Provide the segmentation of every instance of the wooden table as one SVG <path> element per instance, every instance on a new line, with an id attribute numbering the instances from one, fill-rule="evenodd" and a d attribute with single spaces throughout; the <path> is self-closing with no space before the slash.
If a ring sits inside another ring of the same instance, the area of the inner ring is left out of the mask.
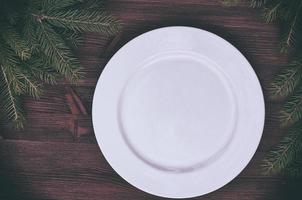
<path id="1" fill-rule="evenodd" d="M 299 192 L 297 184 L 288 184 L 286 179 L 280 176 L 266 176 L 261 173 L 261 161 L 263 157 L 280 139 L 284 133 L 279 127 L 276 115 L 281 103 L 269 100 L 267 89 L 273 76 L 281 67 L 287 63 L 287 57 L 279 53 L 278 43 L 279 39 L 278 26 L 266 24 L 261 17 L 261 10 L 249 8 L 246 4 L 241 4 L 235 7 L 223 7 L 220 0 L 109 0 L 106 5 L 107 9 L 119 18 L 124 24 L 120 34 L 115 37 L 105 37 L 98 34 L 85 34 L 85 43 L 76 50 L 77 54 L 87 76 L 76 86 L 62 83 L 57 86 L 45 86 L 45 92 L 41 99 L 37 100 L 26 98 L 25 103 L 27 114 L 27 122 L 25 130 L 21 131 L 1 130 L 2 138 L 0 142 L 0 199 L 6 200 L 15 199 L 40 199 L 71 200 L 156 199 L 160 198 L 147 194 L 131 186 L 114 172 L 102 155 L 97 145 L 92 128 L 91 117 L 91 106 L 94 89 L 98 78 L 107 61 L 120 47 L 133 38 L 149 30 L 160 27 L 175 25 L 193 26 L 214 32 L 232 43 L 247 57 L 257 74 L 263 87 L 266 101 L 266 119 L 265 128 L 262 140 L 257 152 L 245 170 L 229 184 L 214 192 L 197 199 L 208 199 L 219 200 L 236 199 L 243 200 L 294 199 L 295 189 Z"/>

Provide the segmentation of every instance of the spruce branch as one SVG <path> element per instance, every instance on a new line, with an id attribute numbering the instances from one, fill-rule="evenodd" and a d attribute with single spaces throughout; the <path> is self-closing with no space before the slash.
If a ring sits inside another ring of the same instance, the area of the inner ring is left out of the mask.
<path id="1" fill-rule="evenodd" d="M 297 5 L 296 1 L 291 1 L 294 2 L 293 5 L 298 7 L 295 10 L 291 8 L 290 11 L 291 11 L 294 10 L 294 12 L 294 14 L 290 13 L 287 14 L 288 18 L 285 23 L 289 23 L 288 29 L 284 35 L 282 40 L 281 41 L 281 51 L 283 52 L 287 52 L 289 48 L 291 48 L 295 46 L 299 39 L 299 35 L 302 33 L 301 28 L 302 30 L 302 14 L 301 16 L 302 8 L 302 1 L 300 1 L 298 5 Z M 285 12 L 289 12 L 289 10 L 286 10 Z"/>
<path id="2" fill-rule="evenodd" d="M 35 0 L 37 5 L 41 5 L 42 10 L 54 10 L 65 9 L 63 8 L 74 6 L 84 2 L 84 0 L 42 0 L 44 1 L 39 0 Z"/>
<path id="3" fill-rule="evenodd" d="M 2 43 L 2 48 L 0 48 L 0 63 L 2 67 L 3 71 L 3 76 L 5 76 L 5 80 L 9 81 L 10 90 L 13 90 L 15 94 L 19 94 L 23 93 L 24 89 L 24 85 L 22 81 L 19 73 L 16 73 L 14 72 L 18 72 L 19 59 L 15 55 L 13 51 L 7 46 L 3 44 Z"/>
<path id="4" fill-rule="evenodd" d="M 24 39 L 27 43 L 27 45 L 28 47 L 29 45 L 31 54 L 36 53 L 38 50 L 38 45 L 37 36 L 36 32 L 35 19 L 33 16 L 29 15 L 27 16 L 26 16 L 24 20 L 24 24 L 23 28 L 22 33 Z"/>
<path id="5" fill-rule="evenodd" d="M 300 152 L 297 152 L 294 160 L 287 166 L 285 170 L 285 174 L 292 178 L 297 179 L 302 177 L 302 159 L 301 152 L 302 154 L 301 150 Z"/>
<path id="6" fill-rule="evenodd" d="M 42 92 L 40 87 L 41 85 L 28 73 L 30 72 L 23 72 L 21 71 L 19 76 L 21 77 L 23 82 L 24 82 L 24 88 L 25 94 L 29 94 L 31 96 L 35 98 L 39 98 Z"/>
<path id="7" fill-rule="evenodd" d="M 2 48 L 0 48 L 0 62 L 2 66 L 2 71 L 4 79 L 9 83 L 10 91 L 11 91 L 16 95 L 24 94 L 28 94 L 34 97 L 38 97 L 39 96 L 41 92 L 39 87 L 35 80 L 32 80 L 30 76 L 26 71 L 26 70 L 27 69 L 20 66 L 24 65 L 13 52 L 13 50 L 6 45 L 2 44 Z"/>
<path id="8" fill-rule="evenodd" d="M 285 103 L 280 112 L 280 118 L 282 127 L 283 126 L 287 126 L 293 124 L 298 121 L 302 118 L 302 100 L 301 95 L 302 97 L 302 91 L 300 90 L 289 98 L 289 100 Z"/>
<path id="9" fill-rule="evenodd" d="M 77 32 L 86 32 L 84 31 L 93 32 L 97 32 L 109 35 L 115 34 L 119 28 L 119 21 L 112 17 L 106 14 L 105 12 L 96 10 L 84 10 L 74 9 L 76 10 L 60 11 L 55 12 L 51 11 L 46 14 L 42 15 L 43 20 L 48 22 L 55 26 L 61 27 L 66 29 L 70 29 Z"/>
<path id="10" fill-rule="evenodd" d="M 270 23 L 276 21 L 278 19 L 280 12 L 280 8 L 282 4 L 282 2 L 277 2 L 277 3 L 269 8 L 266 8 L 264 14 L 264 18 L 267 23 Z M 253 6 L 255 7 L 259 7 L 261 6 L 263 2 L 257 2 L 259 3 L 254 3 Z"/>
<path id="11" fill-rule="evenodd" d="M 0 96 L 1 102 L 0 104 L 2 112 L 4 112 L 8 119 L 13 120 L 14 124 L 17 129 L 22 128 L 23 128 L 24 118 L 20 105 L 20 100 L 18 95 L 16 95 L 16 94 L 12 88 L 11 81 L 9 78 L 3 65 L 0 65 L 1 74 L 0 75 L 0 82 L 2 86 L 0 90 Z"/>
<path id="12" fill-rule="evenodd" d="M 84 4 L 80 5 L 85 9 L 86 9 L 101 10 L 99 9 L 103 10 L 104 6 L 105 0 L 90 0 L 88 1 Z"/>
<path id="13" fill-rule="evenodd" d="M 269 0 L 251 0 L 251 6 L 255 8 L 256 7 L 261 7 L 265 5 L 266 5 L 266 2 L 267 4 Z"/>
<path id="14" fill-rule="evenodd" d="M 243 1 L 244 0 L 223 0 L 222 3 L 224 6 L 235 6 L 239 4 L 239 3 Z"/>
<path id="15" fill-rule="evenodd" d="M 101 10 L 98 4 L 93 0 L 88 2 L 83 0 L 2 0 L 0 8 L 0 92 L 0 115 L 4 116 L 13 121 L 16 127 L 22 127 L 24 119 L 23 113 L 21 107 L 21 100 L 24 95 L 28 95 L 37 98 L 41 95 L 41 83 L 56 84 L 59 79 L 67 79 L 74 83 L 82 76 L 81 68 L 78 61 L 74 55 L 70 46 L 76 46 L 82 41 L 81 32 L 99 32 L 109 34 L 115 33 L 118 27 L 117 20 L 109 16 Z"/>
<path id="16" fill-rule="evenodd" d="M 83 39 L 81 34 L 77 32 L 70 30 L 62 29 L 58 29 L 57 33 L 58 32 L 61 36 L 62 35 L 65 40 L 66 40 L 69 45 L 70 43 L 73 47 L 77 47 L 82 44 L 83 44 Z"/>
<path id="17" fill-rule="evenodd" d="M 292 176 L 301 176 L 302 172 L 302 127 L 301 123 L 302 115 L 302 86 L 301 82 L 302 72 L 301 54 L 302 34 L 302 0 L 246 0 L 251 3 L 251 7 L 260 7 L 264 9 L 264 18 L 267 23 L 275 22 L 281 25 L 282 38 L 280 42 L 281 52 L 290 53 L 291 57 L 294 61 L 284 70 L 280 74 L 276 76 L 271 85 L 270 89 L 271 97 L 276 98 L 287 98 L 285 103 L 280 113 L 280 117 L 281 125 L 286 126 L 291 126 L 286 137 L 281 142 L 278 146 L 267 155 L 264 161 L 264 167 L 267 174 L 273 174 L 283 171 Z M 225 0 L 230 4 L 235 5 L 244 0 Z"/>
<path id="18" fill-rule="evenodd" d="M 40 84 L 39 84 L 32 78 L 28 72 L 21 67 L 17 65 L 12 64 L 8 62 L 6 63 L 7 64 L 2 66 L 3 73 L 5 73 L 5 77 L 6 77 L 10 84 L 9 86 L 11 87 L 10 90 L 12 90 L 15 95 L 27 94 L 35 98 L 39 97 L 41 93 Z"/>
<path id="19" fill-rule="evenodd" d="M 269 88 L 270 94 L 272 98 L 283 98 L 293 93 L 297 86 L 301 81 L 302 77 L 302 63 L 300 62 L 292 62 L 288 67 L 275 77 L 272 83 L 271 82 L 271 87 Z"/>
<path id="20" fill-rule="evenodd" d="M 83 40 L 82 36 L 78 33 L 76 32 L 72 32 L 74 33 L 68 33 L 70 34 L 66 33 L 65 36 L 66 40 L 74 47 L 78 47 L 79 45 L 83 44 Z"/>
<path id="21" fill-rule="evenodd" d="M 27 63 L 28 67 L 29 71 L 30 69 L 30 74 L 33 74 L 37 80 L 41 80 L 39 81 L 49 84 L 54 85 L 56 84 L 58 79 L 63 77 L 54 69 L 56 68 L 52 67 L 52 64 L 50 63 L 46 61 L 48 60 L 42 59 L 46 57 L 46 56 L 42 54 L 39 54 L 39 55 L 32 57 L 29 63 Z"/>
<path id="22" fill-rule="evenodd" d="M 76 82 L 80 77 L 81 76 L 79 63 L 78 63 L 76 59 L 71 52 L 71 51 L 62 38 L 50 27 L 46 24 L 38 21 L 39 25 L 37 29 L 39 46 L 45 55 L 52 59 L 51 60 L 53 64 L 53 65 L 58 71 L 60 73 L 68 79 L 73 82 Z"/>
<path id="23" fill-rule="evenodd" d="M 2 37 L 5 42 L 11 47 L 20 58 L 21 60 L 25 60 L 30 58 L 30 50 L 26 43 L 21 37 L 14 29 L 14 28 L 10 26 L 6 26 L 2 32 Z"/>
<path id="24" fill-rule="evenodd" d="M 263 166 L 265 170 L 265 174 L 273 174 L 278 173 L 285 169 L 295 158 L 296 154 L 301 151 L 302 147 L 302 125 L 300 124 L 296 124 L 296 125 L 292 127 L 289 131 L 287 135 L 280 143 L 277 147 L 270 152 L 269 153 L 264 160 Z"/>

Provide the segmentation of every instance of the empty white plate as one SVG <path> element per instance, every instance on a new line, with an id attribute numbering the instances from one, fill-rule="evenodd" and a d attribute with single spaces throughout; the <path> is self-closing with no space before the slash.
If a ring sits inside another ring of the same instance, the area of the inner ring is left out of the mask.
<path id="1" fill-rule="evenodd" d="M 258 79 L 249 63 L 237 49 L 225 40 L 209 32 L 195 28 L 187 27 L 167 27 L 154 30 L 143 34 L 130 41 L 117 52 L 108 63 L 101 75 L 96 87 L 93 102 L 93 122 L 96 138 L 103 154 L 115 171 L 129 183 L 142 190 L 155 195 L 174 198 L 181 198 L 199 196 L 215 190 L 226 184 L 238 175 L 250 161 L 257 148 L 262 134 L 264 122 L 264 103 L 262 91 Z"/>

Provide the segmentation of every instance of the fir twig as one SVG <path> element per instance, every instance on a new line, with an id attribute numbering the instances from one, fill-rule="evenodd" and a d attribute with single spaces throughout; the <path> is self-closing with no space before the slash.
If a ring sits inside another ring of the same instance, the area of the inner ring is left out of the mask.
<path id="1" fill-rule="evenodd" d="M 74 82 L 78 80 L 79 80 L 80 76 L 81 76 L 79 63 L 77 61 L 73 56 L 70 49 L 68 48 L 60 36 L 46 24 L 45 24 L 41 22 L 37 30 L 39 37 L 38 35 L 39 46 L 44 53 L 44 54 L 49 56 L 51 59 L 53 63 L 53 65 L 63 76 L 67 77 L 70 81 Z"/>
<path id="2" fill-rule="evenodd" d="M 2 48 L 0 48 L 0 62 L 2 69 L 2 71 L 5 81 L 9 83 L 9 85 L 14 92 L 14 93 L 19 94 L 23 93 L 24 89 L 24 86 L 19 75 L 19 73 L 14 73 L 17 72 L 18 72 L 18 65 L 20 64 L 18 59 L 10 48 L 4 44 L 2 44 Z M 1 39 L 0 41 L 1 43 Z"/>
<path id="3" fill-rule="evenodd" d="M 2 112 L 4 112 L 8 119 L 12 120 L 14 122 L 14 126 L 18 129 L 23 128 L 24 122 L 24 118 L 20 104 L 20 95 L 24 90 L 24 84 L 21 78 L 18 73 L 14 73 L 17 71 L 18 67 L 17 67 L 19 63 L 17 58 L 14 54 L 12 49 L 10 49 L 7 45 L 3 44 L 0 47 L 0 83 L 2 87 L 0 89 L 0 107 Z"/>
<path id="4" fill-rule="evenodd" d="M 302 158 L 301 154 L 302 152 L 297 152 L 294 160 L 287 166 L 285 170 L 285 174 L 292 178 L 297 179 L 302 177 Z"/>
<path id="5" fill-rule="evenodd" d="M 83 39 L 81 34 L 77 32 L 71 30 L 67 30 L 63 29 L 63 30 L 60 29 L 58 30 L 59 34 L 63 35 L 64 39 L 70 44 L 74 47 L 78 47 L 79 45 L 83 44 Z"/>
<path id="6" fill-rule="evenodd" d="M 251 0 L 251 6 L 255 8 L 256 7 L 261 7 L 265 5 L 268 1 L 269 0 Z"/>
<path id="7" fill-rule="evenodd" d="M 89 3 L 85 0 L 2 0 L 0 8 L 0 99 L 0 116 L 5 115 L 14 122 L 17 127 L 22 127 L 24 119 L 20 100 L 23 95 L 29 95 L 36 98 L 41 95 L 41 83 L 55 84 L 58 79 L 64 78 L 69 80 L 74 83 L 80 79 L 82 75 L 81 68 L 77 59 L 74 55 L 70 47 L 78 45 L 81 40 L 81 32 L 99 32 L 109 34 L 116 33 L 118 26 L 118 21 L 104 13 L 97 4 L 93 0 Z"/>
<path id="8" fill-rule="evenodd" d="M 27 43 L 27 45 L 28 47 L 29 45 L 31 54 L 36 53 L 38 50 L 38 44 L 36 31 L 35 20 L 33 16 L 29 15 L 24 19 L 24 26 L 22 30 L 22 34 L 24 38 L 24 39 Z"/>
<path id="9" fill-rule="evenodd" d="M 41 17 L 48 22 L 56 26 L 80 32 L 86 31 L 91 32 L 99 32 L 105 34 L 111 35 L 116 33 L 119 27 L 119 21 L 113 18 L 102 11 L 97 10 L 88 12 L 84 10 L 80 10 L 76 9 L 77 10 L 71 10 L 63 12 L 58 11 L 54 12 L 50 12 L 47 14 L 45 14 Z"/>
<path id="10" fill-rule="evenodd" d="M 302 1 L 300 1 L 298 5 L 296 5 L 295 1 L 292 1 L 294 5 L 292 6 L 298 6 L 295 9 L 294 14 L 290 13 L 288 14 L 289 18 L 286 22 L 287 23 L 289 23 L 288 29 L 286 32 L 284 37 L 281 42 L 281 51 L 283 52 L 287 52 L 289 48 L 295 46 L 298 40 L 298 35 L 301 34 L 301 30 L 300 32 L 301 26 L 301 15 Z"/>
<path id="11" fill-rule="evenodd" d="M 302 117 L 302 85 L 301 81 L 302 75 L 301 53 L 302 33 L 302 0 L 248 0 L 251 4 L 252 7 L 260 7 L 264 9 L 264 18 L 267 23 L 275 22 L 281 24 L 283 35 L 280 44 L 281 48 L 281 52 L 290 52 L 295 61 L 279 74 L 275 78 L 271 85 L 270 89 L 271 97 L 276 98 L 287 98 L 285 103 L 280 113 L 280 117 L 281 125 L 286 126 L 290 126 L 295 123 L 297 123 L 291 127 L 287 135 L 275 149 L 268 154 L 264 162 L 266 173 L 271 174 L 286 170 L 287 173 L 296 176 L 301 175 L 302 169 L 302 150 L 301 152 L 302 144 L 302 127 L 301 123 Z M 224 0 L 227 2 L 232 2 L 236 4 L 242 0 Z"/>
<path id="12" fill-rule="evenodd" d="M 270 93 L 273 98 L 283 98 L 293 93 L 297 86 L 301 81 L 302 77 L 302 63 L 300 62 L 293 62 L 293 63 L 289 65 L 286 69 L 276 76 L 271 85 L 270 89 Z"/>
<path id="13" fill-rule="evenodd" d="M 300 124 L 296 124 L 295 126 L 290 129 L 286 137 L 281 141 L 279 145 L 266 156 L 263 166 L 265 170 L 265 174 L 274 174 L 280 172 L 286 168 L 294 159 L 296 155 L 296 153 L 300 151 L 302 147 L 302 125 Z"/>
<path id="14" fill-rule="evenodd" d="M 268 24 L 269 23 L 276 21 L 279 15 L 280 9 L 279 9 L 281 6 L 282 2 L 277 2 L 276 4 L 269 8 L 267 8 L 265 9 L 264 18 Z M 260 2 L 260 3 L 252 5 L 255 7 L 259 7 L 264 2 Z"/>
<path id="15" fill-rule="evenodd" d="M 20 99 L 19 99 L 18 95 L 15 94 L 12 88 L 11 81 L 9 80 L 4 66 L 0 66 L 1 72 L 0 80 L 3 87 L 0 91 L 1 105 L 1 110 L 4 112 L 8 119 L 11 119 L 14 123 L 14 124 L 17 129 L 22 128 L 23 128 L 24 118 L 19 103 Z"/>
<path id="16" fill-rule="evenodd" d="M 280 118 L 281 124 L 282 126 L 286 126 L 291 125 L 298 121 L 302 118 L 302 91 L 299 91 L 290 97 L 288 101 L 287 100 L 280 112 Z"/>
<path id="17" fill-rule="evenodd" d="M 15 30 L 11 26 L 7 26 L 7 28 L 6 26 L 3 32 L 2 30 L 2 37 L 5 41 L 15 52 L 20 58 L 20 59 L 25 60 L 30 58 L 30 50 L 27 44 Z"/>
<path id="18" fill-rule="evenodd" d="M 80 4 L 84 2 L 84 0 L 43 0 L 41 3 L 41 0 L 34 0 L 37 1 L 37 5 L 41 5 L 43 11 L 44 10 L 58 10 L 66 8 Z"/>
<path id="19" fill-rule="evenodd" d="M 38 82 L 34 80 L 29 74 L 30 73 L 26 73 L 22 72 L 24 73 L 20 73 L 20 76 L 24 82 L 26 94 L 28 94 L 33 97 L 35 98 L 39 98 L 42 92 L 40 86 L 40 84 L 36 83 Z"/>
<path id="20" fill-rule="evenodd" d="M 46 56 L 42 54 L 37 55 L 39 56 L 34 56 L 27 65 L 28 65 L 29 70 L 31 71 L 30 73 L 34 75 L 36 78 L 42 82 L 53 85 L 56 84 L 58 79 L 63 77 L 51 66 L 51 63 L 49 63 L 45 60 L 41 59 Z"/>

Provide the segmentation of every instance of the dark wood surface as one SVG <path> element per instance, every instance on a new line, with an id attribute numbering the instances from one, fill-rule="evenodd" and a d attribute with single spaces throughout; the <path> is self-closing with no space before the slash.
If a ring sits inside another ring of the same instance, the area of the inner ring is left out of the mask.
<path id="1" fill-rule="evenodd" d="M 279 53 L 278 43 L 279 39 L 279 28 L 275 25 L 268 25 L 261 18 L 262 13 L 260 9 L 252 9 L 245 4 L 241 4 L 235 7 L 223 7 L 220 0 L 111 0 L 106 3 L 107 9 L 124 22 L 120 33 L 115 37 L 106 37 L 93 33 L 85 35 L 85 43 L 75 51 L 85 69 L 86 77 L 77 86 L 63 83 L 57 86 L 45 86 L 45 92 L 41 99 L 37 100 L 26 98 L 25 103 L 27 114 L 26 130 L 20 131 L 0 130 L 2 137 L 0 141 L 0 199 L 40 199 L 71 200 L 156 199 L 161 199 L 145 193 L 131 186 L 114 172 L 102 155 L 97 145 L 92 128 L 91 117 L 91 106 L 94 89 L 98 78 L 105 64 L 118 49 L 128 41 L 142 33 L 155 28 L 174 25 L 181 25 L 198 27 L 215 33 L 234 44 L 249 60 L 257 74 L 264 90 L 266 105 L 266 121 L 262 140 L 257 152 L 248 166 L 241 174 L 230 183 L 216 191 L 197 199 L 247 200 L 290 199 L 302 199 L 298 195 L 299 189 L 298 183 L 289 181 L 281 176 L 266 176 L 262 174 L 261 161 L 266 152 L 278 143 L 284 132 L 279 126 L 276 114 L 282 102 L 269 100 L 267 89 L 273 76 L 287 61 L 287 57 Z"/>

